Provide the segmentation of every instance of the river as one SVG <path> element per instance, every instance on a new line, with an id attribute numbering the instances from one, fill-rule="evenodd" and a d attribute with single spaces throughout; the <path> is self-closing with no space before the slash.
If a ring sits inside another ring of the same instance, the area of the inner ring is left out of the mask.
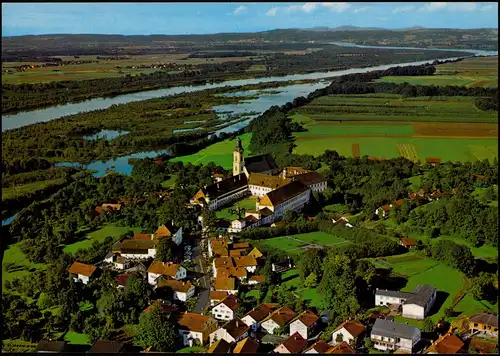
<path id="1" fill-rule="evenodd" d="M 191 86 L 183 86 L 121 95 L 111 98 L 100 98 L 88 100 L 83 102 L 18 113 L 14 115 L 7 115 L 2 117 L 2 131 L 21 127 L 39 122 L 47 122 L 67 115 L 107 108 L 113 105 L 121 104 L 189 92 L 199 91 L 227 86 L 239 86 L 278 81 L 282 82 L 297 80 L 319 80 L 313 83 L 292 85 L 272 89 L 274 93 L 266 93 L 261 91 L 257 98 L 234 104 L 217 106 L 212 108 L 221 118 L 228 113 L 235 114 L 257 113 L 244 120 L 214 132 L 216 134 L 223 132 L 232 132 L 244 127 L 256 116 L 274 105 L 282 105 L 300 96 L 305 96 L 317 89 L 325 87 L 329 84 L 325 79 L 349 74 L 362 73 L 378 70 L 383 70 L 397 66 L 419 65 L 433 62 L 434 60 L 403 63 L 397 63 L 361 68 L 354 68 L 346 70 L 303 74 L 298 74 L 279 77 L 269 77 L 254 79 L 233 80 L 220 83 Z M 98 176 L 105 175 L 108 169 L 124 174 L 130 174 L 132 167 L 127 161 L 131 158 L 152 158 L 169 152 L 164 149 L 136 153 L 111 159 L 107 161 L 96 161 L 86 165 L 69 162 L 58 163 L 59 166 L 77 166 L 97 171 L 93 175 Z M 366 46 L 345 43 L 334 43 L 347 47 L 390 48 L 392 47 Z M 496 52 L 462 50 L 477 55 L 494 55 Z M 251 95 L 257 91 L 243 91 L 231 95 Z M 406 49 L 403 47 L 394 47 L 398 49 Z M 454 57 L 447 60 L 457 59 Z"/>

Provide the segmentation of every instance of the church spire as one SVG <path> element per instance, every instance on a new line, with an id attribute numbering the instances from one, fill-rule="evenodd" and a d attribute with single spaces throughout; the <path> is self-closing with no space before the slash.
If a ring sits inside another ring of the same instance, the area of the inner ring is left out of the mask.
<path id="1" fill-rule="evenodd" d="M 237 137 L 236 147 L 235 148 L 233 152 L 233 176 L 240 175 L 238 174 L 244 173 L 244 158 L 243 154 L 244 152 L 241 141 L 239 137 Z"/>
<path id="2" fill-rule="evenodd" d="M 241 141 L 239 137 L 237 137 L 236 142 L 235 152 L 236 151 L 243 153 L 242 152 L 244 151 L 242 145 Z"/>

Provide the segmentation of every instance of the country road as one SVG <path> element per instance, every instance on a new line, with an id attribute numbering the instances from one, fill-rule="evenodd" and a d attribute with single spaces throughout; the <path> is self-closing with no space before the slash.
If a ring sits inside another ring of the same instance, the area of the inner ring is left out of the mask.
<path id="1" fill-rule="evenodd" d="M 205 264 L 205 260 L 203 257 L 203 242 L 200 242 L 193 250 L 193 258 L 196 263 L 196 272 L 202 273 L 203 275 L 200 279 L 200 288 L 198 298 L 193 312 L 197 313 L 201 313 L 209 303 L 210 289 L 210 278 L 207 272 Z"/>

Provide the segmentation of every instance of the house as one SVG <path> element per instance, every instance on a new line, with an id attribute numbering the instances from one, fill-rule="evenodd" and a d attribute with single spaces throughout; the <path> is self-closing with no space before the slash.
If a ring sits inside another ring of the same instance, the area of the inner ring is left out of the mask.
<path id="1" fill-rule="evenodd" d="M 181 314 L 177 322 L 179 333 L 185 346 L 193 346 L 195 341 L 202 345 L 204 345 L 208 340 L 211 333 L 217 329 L 217 321 L 210 316 L 194 313 L 186 312 Z"/>
<path id="2" fill-rule="evenodd" d="M 414 248 L 417 244 L 417 239 L 411 238 L 400 238 L 399 244 L 404 247 L 410 250 Z"/>
<path id="3" fill-rule="evenodd" d="M 212 175 L 212 179 L 215 184 L 215 182 L 219 182 L 221 181 L 225 178 L 224 174 L 220 173 L 213 173 Z"/>
<path id="4" fill-rule="evenodd" d="M 250 329 L 242 320 L 237 317 L 228 322 L 218 329 L 210 334 L 210 345 L 218 340 L 223 339 L 227 342 L 232 343 L 237 342 L 247 337 Z"/>
<path id="5" fill-rule="evenodd" d="M 443 193 L 439 190 L 435 190 L 429 194 L 428 200 L 430 201 L 434 200 L 438 200 L 446 194 Z"/>
<path id="6" fill-rule="evenodd" d="M 241 320 L 246 323 L 247 326 L 251 327 L 252 331 L 257 331 L 260 326 L 260 323 L 273 313 L 273 311 L 279 308 L 279 304 L 273 303 L 263 303 L 252 310 L 245 315 Z"/>
<path id="7" fill-rule="evenodd" d="M 279 176 L 275 176 L 259 173 L 251 173 L 248 178 L 248 185 L 252 196 L 262 197 L 268 193 L 282 186 L 292 182 L 292 179 L 287 178 L 283 178 Z"/>
<path id="8" fill-rule="evenodd" d="M 383 305 L 389 306 L 390 305 L 394 305 L 398 307 L 402 306 L 402 311 L 403 317 L 418 319 L 424 319 L 427 314 L 434 304 L 437 295 L 437 291 L 435 287 L 428 285 L 419 285 L 411 292 L 407 292 L 393 291 L 377 289 L 375 295 L 375 302 L 376 306 Z"/>
<path id="9" fill-rule="evenodd" d="M 248 353 L 253 354 L 257 353 L 258 349 L 259 349 L 259 345 L 255 340 L 250 337 L 247 337 L 237 343 L 233 351 L 233 354 L 243 354 Z"/>
<path id="10" fill-rule="evenodd" d="M 36 350 L 34 350 L 38 353 L 59 353 L 64 351 L 66 347 L 66 342 L 64 341 L 48 340 L 41 340 L 37 345 Z"/>
<path id="11" fill-rule="evenodd" d="M 229 295 L 227 292 L 221 291 L 210 291 L 210 306 L 214 307 L 213 306 L 225 298 Z"/>
<path id="12" fill-rule="evenodd" d="M 171 262 L 164 262 L 154 261 L 149 267 L 147 271 L 148 273 L 148 282 L 152 285 L 156 285 L 156 279 L 161 276 L 172 278 L 176 280 L 181 280 L 186 278 L 187 272 L 185 268 L 179 264 L 175 264 Z"/>
<path id="13" fill-rule="evenodd" d="M 252 215 L 249 215 L 244 218 L 234 220 L 231 222 L 231 226 L 229 230 L 229 232 L 237 233 L 242 231 L 243 229 L 247 228 L 257 222 L 259 219 Z"/>
<path id="14" fill-rule="evenodd" d="M 208 246 L 208 253 L 209 257 L 227 257 L 229 256 L 228 249 L 228 245 L 230 242 L 229 238 L 213 238 L 215 239 L 210 239 Z"/>
<path id="15" fill-rule="evenodd" d="M 332 336 L 332 344 L 334 345 L 344 341 L 351 345 L 352 344 L 356 344 L 359 339 L 360 341 L 360 337 L 365 331 L 365 327 L 360 321 L 356 320 L 348 320 L 340 325 L 338 328 L 333 331 Z"/>
<path id="16" fill-rule="evenodd" d="M 140 278 L 140 275 L 137 273 L 132 272 L 130 273 L 126 273 L 118 275 L 115 280 L 116 280 L 118 289 L 121 289 L 126 287 L 127 281 L 130 277 L 134 275 L 139 278 Z"/>
<path id="17" fill-rule="evenodd" d="M 307 173 L 312 172 L 312 171 L 305 169 L 301 167 L 285 167 L 280 174 L 282 177 L 283 178 L 291 178 L 291 177 Z"/>
<path id="18" fill-rule="evenodd" d="M 261 284 L 265 283 L 265 276 L 263 275 L 255 275 L 249 278 L 251 279 L 248 280 L 248 284 L 253 285 L 257 284 Z"/>
<path id="19" fill-rule="evenodd" d="M 440 164 L 441 160 L 442 159 L 438 158 L 426 157 L 425 159 L 426 163 L 432 164 L 434 166 L 438 164 Z"/>
<path id="20" fill-rule="evenodd" d="M 232 344 L 228 343 L 224 339 L 220 339 L 211 345 L 207 351 L 207 353 L 211 353 L 222 354 L 231 353 Z"/>
<path id="21" fill-rule="evenodd" d="M 154 234 L 154 239 L 169 238 L 171 238 L 174 243 L 178 246 L 182 243 L 183 239 L 183 232 L 182 227 L 178 229 L 175 233 L 172 233 L 173 229 L 173 226 L 168 227 L 165 225 L 161 225 Z"/>
<path id="22" fill-rule="evenodd" d="M 74 262 L 68 270 L 68 271 L 75 282 L 80 281 L 84 284 L 88 284 L 93 276 L 97 269 L 95 266 L 81 263 L 77 262 Z"/>
<path id="23" fill-rule="evenodd" d="M 412 353 L 414 346 L 421 340 L 421 333 L 419 329 L 413 326 L 384 319 L 377 319 L 375 322 L 371 331 L 371 338 L 374 348 L 382 351 L 389 350 L 401 350 Z"/>
<path id="24" fill-rule="evenodd" d="M 299 333 L 295 333 L 289 337 L 274 349 L 274 353 L 285 354 L 294 354 L 301 353 L 307 346 L 307 340 L 302 337 Z"/>
<path id="25" fill-rule="evenodd" d="M 346 218 L 347 217 L 340 215 L 342 214 L 335 214 L 332 219 L 332 222 L 336 225 L 340 225 L 351 228 L 354 226 L 348 222 L 350 221 Z"/>
<path id="26" fill-rule="evenodd" d="M 107 354 L 118 353 L 123 353 L 126 351 L 126 347 L 125 343 L 116 341 L 101 340 L 97 340 L 99 341 L 96 341 L 88 352 L 89 353 Z"/>
<path id="27" fill-rule="evenodd" d="M 288 210 L 300 210 L 310 199 L 311 190 L 309 189 L 299 181 L 294 181 L 266 194 L 263 198 L 258 201 L 258 210 L 267 208 L 274 213 L 271 217 L 275 219 L 281 217 Z M 270 220 L 269 223 L 273 221 Z"/>
<path id="28" fill-rule="evenodd" d="M 122 204 L 116 204 L 106 203 L 101 205 L 102 211 L 107 212 L 116 212 L 121 210 L 121 208 Z"/>
<path id="29" fill-rule="evenodd" d="M 247 176 L 243 173 L 241 173 L 204 187 L 200 189 L 190 201 L 191 204 L 198 205 L 202 207 L 207 207 L 211 210 L 214 210 L 221 206 L 228 204 L 247 195 L 248 193 L 248 181 Z"/>
<path id="30" fill-rule="evenodd" d="M 296 333 L 300 334 L 303 338 L 307 340 L 312 330 L 317 324 L 319 317 L 310 310 L 306 310 L 298 316 L 295 320 L 290 323 L 290 336 Z"/>
<path id="31" fill-rule="evenodd" d="M 232 250 L 239 250 L 237 249 L 243 250 L 247 250 L 250 246 L 251 245 L 247 242 L 236 242 L 238 243 L 233 243 L 231 247 Z"/>
<path id="32" fill-rule="evenodd" d="M 131 259 L 142 259 L 155 258 L 156 252 L 157 240 L 141 240 L 125 239 L 116 243 L 112 247 L 112 252 L 118 254 L 119 254 L 123 257 Z"/>
<path id="33" fill-rule="evenodd" d="M 234 319 L 236 316 L 236 311 L 240 304 L 239 303 L 237 298 L 234 295 L 230 294 L 228 296 L 214 306 L 211 312 L 215 319 L 220 320 L 225 320 L 225 321 Z"/>
<path id="34" fill-rule="evenodd" d="M 235 267 L 234 263 L 233 262 L 233 258 L 229 257 L 220 257 L 218 258 L 214 258 L 212 262 L 212 269 L 214 277 L 216 278 L 218 269 L 225 268 Z"/>
<path id="35" fill-rule="evenodd" d="M 447 354 L 468 353 L 463 349 L 464 345 L 461 339 L 454 334 L 451 331 L 441 336 L 429 347 L 428 347 L 425 353 L 430 354 Z"/>
<path id="36" fill-rule="evenodd" d="M 320 341 L 318 341 L 308 348 L 302 353 L 306 354 L 325 354 L 332 346 L 321 339 Z"/>
<path id="37" fill-rule="evenodd" d="M 238 256 L 240 257 L 235 257 L 233 258 L 235 267 L 245 268 L 248 272 L 253 273 L 255 272 L 258 264 L 256 260 L 253 256 Z"/>
<path id="38" fill-rule="evenodd" d="M 272 271 L 276 273 L 282 273 L 289 270 L 293 267 L 292 262 L 289 258 L 287 261 L 283 261 L 278 263 L 272 263 Z"/>
<path id="39" fill-rule="evenodd" d="M 239 282 L 247 278 L 247 271 L 245 268 L 239 267 L 228 267 L 226 268 L 218 268 L 217 271 L 217 276 L 224 278 L 238 278 Z"/>
<path id="40" fill-rule="evenodd" d="M 158 283 L 157 288 L 163 288 L 168 287 L 173 291 L 173 295 L 174 299 L 179 300 L 185 302 L 195 294 L 195 289 L 194 285 L 189 282 L 190 281 L 184 282 L 173 279 L 167 279 L 169 280 L 162 281 Z"/>
<path id="41" fill-rule="evenodd" d="M 226 292 L 233 295 L 237 294 L 238 291 L 236 287 L 236 281 L 234 278 L 230 278 L 217 277 L 215 280 L 214 286 L 216 291 L 221 291 Z"/>
<path id="42" fill-rule="evenodd" d="M 329 349 L 326 353 L 327 354 L 356 354 L 356 351 L 347 342 L 343 341 L 343 342 L 337 344 Z"/>
<path id="43" fill-rule="evenodd" d="M 327 181 L 322 175 L 317 172 L 309 172 L 297 175 L 292 178 L 293 181 L 299 181 L 314 192 L 323 192 L 327 187 Z"/>
<path id="44" fill-rule="evenodd" d="M 498 316 L 494 314 L 486 313 L 481 313 L 477 314 L 469 318 L 469 328 L 471 333 L 477 332 L 498 337 Z"/>
<path id="45" fill-rule="evenodd" d="M 261 251 L 259 251 L 256 247 L 252 249 L 248 255 L 253 257 L 257 260 L 263 257 L 264 256 Z"/>
<path id="46" fill-rule="evenodd" d="M 128 268 L 130 264 L 128 260 L 124 257 L 110 251 L 105 257 L 103 261 L 103 262 L 112 264 L 114 269 L 120 270 L 124 270 Z"/>
<path id="47" fill-rule="evenodd" d="M 261 323 L 261 327 L 265 330 L 270 334 L 273 334 L 276 329 L 284 327 L 290 323 L 296 315 L 294 311 L 289 308 L 285 306 L 278 309 L 273 312 Z"/>
<path id="48" fill-rule="evenodd" d="M 246 254 L 246 249 L 238 249 L 234 250 L 229 250 L 229 256 L 232 257 L 236 257 L 245 256 Z"/>

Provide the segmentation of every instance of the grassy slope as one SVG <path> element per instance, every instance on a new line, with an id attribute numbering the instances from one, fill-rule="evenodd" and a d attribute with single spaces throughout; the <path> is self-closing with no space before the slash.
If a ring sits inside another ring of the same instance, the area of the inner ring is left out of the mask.
<path id="1" fill-rule="evenodd" d="M 230 206 L 226 207 L 221 210 L 216 212 L 217 219 L 218 218 L 222 218 L 232 220 L 238 219 L 237 218 L 236 214 L 232 214 L 228 211 L 238 206 L 241 208 L 245 208 L 247 210 L 255 210 L 256 206 L 256 198 L 252 196 L 236 202 Z"/>
<path id="2" fill-rule="evenodd" d="M 29 270 L 33 268 L 38 269 L 47 267 L 45 264 L 38 264 L 30 263 L 25 254 L 21 251 L 20 246 L 20 243 L 12 244 L 5 251 L 3 256 L 2 267 L 2 291 L 5 281 L 9 280 L 10 281 L 14 278 L 18 278 L 29 274 Z M 4 266 L 8 263 L 15 263 L 19 270 L 12 272 L 7 272 Z"/>
<path id="3" fill-rule="evenodd" d="M 226 169 L 232 169 L 232 153 L 236 145 L 236 141 L 230 139 L 214 144 L 194 154 L 173 158 L 171 161 L 175 162 L 180 160 L 186 164 L 189 162 L 193 164 L 207 164 L 212 162 L 225 168 Z M 249 151 L 248 147 L 251 139 L 251 132 L 240 136 L 245 153 L 246 156 L 249 156 Z"/>
<path id="4" fill-rule="evenodd" d="M 70 253 L 74 254 L 77 250 L 91 247 L 94 240 L 99 241 L 103 241 L 107 236 L 117 237 L 125 233 L 130 230 L 137 232 L 141 232 L 141 228 L 129 227 L 120 227 L 113 224 L 108 224 L 110 225 L 105 226 L 98 230 L 92 232 L 87 235 L 87 239 L 65 246 L 63 250 L 66 253 Z"/>
<path id="5" fill-rule="evenodd" d="M 301 254 L 304 250 L 298 247 L 305 244 L 316 244 L 324 246 L 328 246 L 340 244 L 349 243 L 349 242 L 342 238 L 337 236 L 331 235 L 327 233 L 323 232 L 313 232 L 309 233 L 286 236 L 277 237 L 266 239 L 261 242 L 263 246 L 278 248 L 291 253 Z"/>
<path id="6" fill-rule="evenodd" d="M 35 193 L 36 191 L 41 190 L 53 185 L 59 185 L 65 182 L 65 178 L 58 178 L 60 179 L 55 179 L 43 181 L 34 182 L 7 188 L 2 188 L 2 200 L 14 198 L 24 196 L 31 193 Z"/>

